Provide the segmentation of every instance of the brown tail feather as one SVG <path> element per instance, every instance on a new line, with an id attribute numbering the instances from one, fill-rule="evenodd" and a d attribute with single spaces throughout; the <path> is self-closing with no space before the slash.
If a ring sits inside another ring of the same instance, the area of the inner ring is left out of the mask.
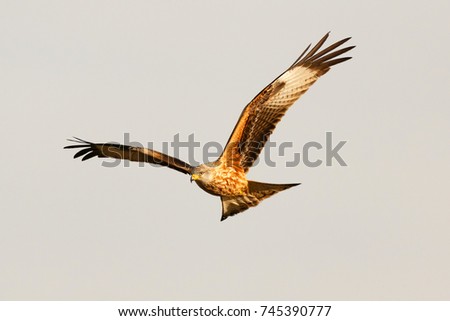
<path id="1" fill-rule="evenodd" d="M 249 194 L 245 195 L 235 196 L 221 196 L 222 204 L 222 214 L 221 221 L 222 221 L 229 217 L 244 211 L 249 208 L 257 205 L 263 200 L 279 192 L 287 189 L 291 187 L 299 185 L 301 183 L 289 184 L 273 184 L 250 181 L 248 181 L 249 190 Z"/>

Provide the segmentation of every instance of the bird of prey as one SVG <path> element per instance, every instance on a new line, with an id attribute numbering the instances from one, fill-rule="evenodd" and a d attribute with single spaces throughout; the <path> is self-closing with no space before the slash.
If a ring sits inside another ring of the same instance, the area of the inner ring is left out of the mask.
<path id="1" fill-rule="evenodd" d="M 332 66 L 343 62 L 351 58 L 340 56 L 355 47 L 353 46 L 338 48 L 351 38 L 341 40 L 321 50 L 329 35 L 328 32 L 312 49 L 308 46 L 300 56 L 290 67 L 260 92 L 244 109 L 220 157 L 215 161 L 194 167 L 174 157 L 146 148 L 107 143 L 93 143 L 76 138 L 71 141 L 77 144 L 64 147 L 80 149 L 73 158 L 83 157 L 83 162 L 93 157 L 108 157 L 139 162 L 146 162 L 169 167 L 182 173 L 190 175 L 191 181 L 195 181 L 200 188 L 213 195 L 220 197 L 222 202 L 222 221 L 231 216 L 237 214 L 257 205 L 263 200 L 279 192 L 300 184 L 274 184 L 264 183 L 247 180 L 246 174 L 258 157 L 266 142 L 278 123 L 287 111 L 301 95 L 305 93 L 318 78 L 328 72 Z"/>

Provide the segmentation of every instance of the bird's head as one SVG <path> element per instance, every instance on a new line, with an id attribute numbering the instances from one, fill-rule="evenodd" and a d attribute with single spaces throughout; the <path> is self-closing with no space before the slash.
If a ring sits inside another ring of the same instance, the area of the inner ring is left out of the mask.
<path id="1" fill-rule="evenodd" d="M 194 168 L 194 169 L 191 175 L 190 181 L 196 181 L 197 183 L 201 182 L 205 182 L 206 183 L 212 180 L 212 176 L 211 166 L 208 166 L 208 164 L 202 164 Z"/>

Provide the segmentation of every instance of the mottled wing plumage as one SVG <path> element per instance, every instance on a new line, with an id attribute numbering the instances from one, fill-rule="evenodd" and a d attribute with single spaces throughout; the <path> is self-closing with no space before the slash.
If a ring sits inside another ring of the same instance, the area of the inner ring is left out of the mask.
<path id="1" fill-rule="evenodd" d="M 320 51 L 319 50 L 328 37 L 327 33 L 309 52 L 307 48 L 291 67 L 260 92 L 244 109 L 231 135 L 224 151 L 219 160 L 231 166 L 241 166 L 247 171 L 253 165 L 273 130 L 289 108 L 302 94 L 306 92 L 317 79 L 324 74 L 334 65 L 350 59 L 350 57 L 337 57 L 353 48 L 353 46 L 333 51 L 351 38 L 346 38 Z"/>
<path id="2" fill-rule="evenodd" d="M 74 158 L 82 157 L 83 155 L 82 161 L 95 157 L 103 158 L 107 157 L 119 159 L 125 159 L 138 162 L 145 162 L 165 166 L 186 174 L 191 174 L 193 167 L 186 163 L 178 159 L 156 151 L 147 148 L 130 146 L 108 143 L 93 143 L 76 138 L 73 140 L 68 140 L 77 143 L 76 145 L 70 145 L 63 148 L 68 149 L 81 148 L 74 156 Z"/>

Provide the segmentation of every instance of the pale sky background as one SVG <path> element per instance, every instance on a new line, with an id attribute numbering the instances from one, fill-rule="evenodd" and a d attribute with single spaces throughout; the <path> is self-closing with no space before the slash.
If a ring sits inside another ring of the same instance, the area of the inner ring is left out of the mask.
<path id="1" fill-rule="evenodd" d="M 0 299 L 55 300 L 450 300 L 450 209 L 449 192 L 450 56 L 449 1 L 141 1 L 0 1 L 0 130 L 2 141 L 0 176 Z M 221 223 L 221 201 L 189 183 L 189 177 L 168 169 L 136 166 L 105 169 L 98 158 L 83 163 L 72 159 L 73 151 L 62 150 L 67 138 L 75 136 L 94 141 L 122 141 L 126 131 L 133 140 L 160 146 L 179 132 L 182 139 L 193 133 L 202 144 L 212 140 L 225 143 L 244 106 L 297 58 L 307 45 L 331 30 L 330 43 L 352 35 L 353 59 L 334 68 L 292 107 L 271 138 L 276 142 L 292 141 L 297 152 L 309 141 L 324 143 L 326 131 L 331 131 L 335 139 L 348 141 L 340 153 L 349 166 L 307 168 L 304 164 L 294 168 L 258 166 L 249 173 L 250 180 L 279 183 L 302 182 L 300 186 L 278 194 L 258 206 Z"/>

